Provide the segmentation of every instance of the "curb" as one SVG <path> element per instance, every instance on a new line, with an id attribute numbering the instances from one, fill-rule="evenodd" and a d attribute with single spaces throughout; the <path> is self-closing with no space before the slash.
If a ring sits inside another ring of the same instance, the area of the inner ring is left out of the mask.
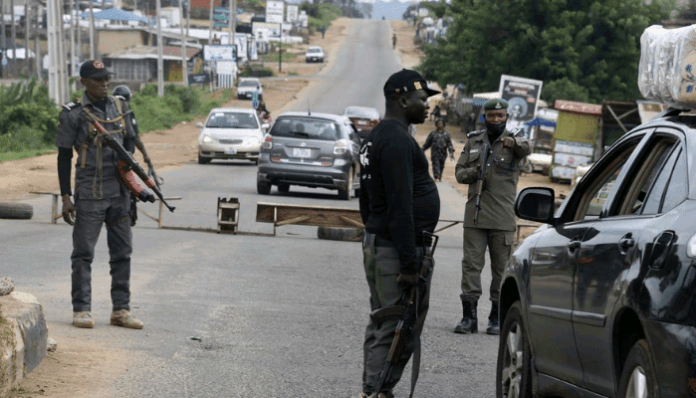
<path id="1" fill-rule="evenodd" d="M 41 305 L 32 294 L 18 292 L 13 292 L 9 295 L 0 297 L 0 397 L 6 397 L 25 375 L 34 370 L 46 356 L 48 331 Z"/>

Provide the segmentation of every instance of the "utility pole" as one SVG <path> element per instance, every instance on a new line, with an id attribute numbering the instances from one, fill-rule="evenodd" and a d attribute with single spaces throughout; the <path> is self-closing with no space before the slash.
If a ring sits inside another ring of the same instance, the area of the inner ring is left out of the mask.
<path id="1" fill-rule="evenodd" d="M 158 93 L 159 97 L 163 97 L 164 95 L 163 65 L 163 41 L 161 27 L 161 0 L 156 0 L 156 7 L 157 29 L 157 41 L 158 53 L 157 66 L 158 88 Z"/>
<path id="2" fill-rule="evenodd" d="M 282 72 L 282 23 L 280 24 L 279 25 L 279 68 L 279 72 Z"/>
<path id="3" fill-rule="evenodd" d="M 29 75 L 31 71 L 31 62 L 29 59 L 29 42 L 30 22 L 31 20 L 29 16 L 29 9 L 28 4 L 29 0 L 24 4 L 25 28 L 25 58 L 23 63 L 25 64 L 27 75 Z"/>
<path id="4" fill-rule="evenodd" d="M 186 49 L 186 41 L 187 37 L 185 35 L 184 26 L 183 11 L 183 7 L 182 0 L 179 0 L 180 21 L 181 39 L 181 45 L 182 67 L 182 73 L 184 86 L 188 86 L 188 67 Z"/>
<path id="5" fill-rule="evenodd" d="M 35 11 L 35 29 L 34 33 L 35 63 L 35 67 L 37 75 L 38 81 L 42 81 L 42 70 L 41 53 L 39 41 L 39 33 L 41 28 L 40 23 L 40 18 L 41 10 L 40 3 L 37 2 L 33 7 Z"/>
<path id="6" fill-rule="evenodd" d="M 213 25 L 214 5 L 214 0 L 210 0 L 209 22 L 209 38 L 208 45 L 212 44 L 213 30 Z"/>
<path id="7" fill-rule="evenodd" d="M 47 26 L 48 40 L 49 70 L 49 95 L 57 104 L 61 104 L 67 101 L 68 97 L 67 76 L 65 69 L 66 63 L 62 31 L 62 0 L 47 0 L 47 9 L 48 22 Z"/>
<path id="8" fill-rule="evenodd" d="M 90 29 L 89 35 L 90 45 L 90 59 L 94 60 L 95 58 L 95 50 L 94 45 L 95 47 L 94 38 L 94 21 L 93 2 L 94 1 L 90 0 L 89 6 L 90 20 Z"/>
<path id="9" fill-rule="evenodd" d="M 75 32 L 74 25 L 75 19 L 74 4 L 74 0 L 70 0 L 69 4 L 71 17 L 70 20 L 70 42 L 71 46 L 70 55 L 70 76 L 76 76 L 75 47 Z"/>
<path id="10" fill-rule="evenodd" d="M 12 43 L 13 53 L 11 65 L 12 65 L 11 69 L 14 75 L 13 77 L 17 77 L 17 59 L 16 36 L 16 25 L 15 17 L 14 0 L 11 0 L 11 18 L 12 22 L 11 29 Z"/>
<path id="11" fill-rule="evenodd" d="M 229 21 L 230 37 L 230 45 L 235 46 L 236 44 L 235 36 L 236 24 L 236 0 L 228 0 L 230 9 Z M 238 58 L 238 56 L 235 56 L 235 62 Z M 235 53 L 236 55 L 236 50 Z"/>

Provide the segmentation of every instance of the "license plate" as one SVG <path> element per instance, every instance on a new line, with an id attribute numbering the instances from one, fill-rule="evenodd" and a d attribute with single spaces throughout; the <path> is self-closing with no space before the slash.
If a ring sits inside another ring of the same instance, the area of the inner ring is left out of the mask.
<path id="1" fill-rule="evenodd" d="M 359 120 L 357 123 L 357 124 L 362 125 L 367 125 L 368 123 L 368 122 L 363 120 Z"/>
<path id="2" fill-rule="evenodd" d="M 232 147 L 228 148 L 225 148 L 224 152 L 226 153 L 224 154 L 231 155 L 236 154 L 237 152 L 236 148 Z"/>
<path id="3" fill-rule="evenodd" d="M 293 151 L 293 155 L 294 157 L 305 158 L 310 157 L 311 151 L 309 148 L 294 148 Z"/>

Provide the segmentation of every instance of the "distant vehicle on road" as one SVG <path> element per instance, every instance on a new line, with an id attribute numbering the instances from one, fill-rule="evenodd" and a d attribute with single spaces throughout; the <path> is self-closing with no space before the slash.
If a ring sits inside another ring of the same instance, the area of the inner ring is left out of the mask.
<path id="1" fill-rule="evenodd" d="M 198 164 L 208 164 L 214 159 L 246 159 L 258 164 L 260 149 L 265 129 L 269 126 L 261 124 L 254 109 L 234 108 L 215 108 L 210 112 L 205 125 L 199 125 L 202 129 L 198 141 Z"/>
<path id="2" fill-rule="evenodd" d="M 324 62 L 325 54 L 322 48 L 317 46 L 311 46 L 313 47 L 309 47 L 305 55 L 307 64 L 308 63 L 313 62 L 319 62 L 323 63 Z"/>
<path id="3" fill-rule="evenodd" d="M 537 172 L 548 176 L 553 156 L 551 154 L 533 153 L 527 157 L 527 162 L 524 171 L 528 173 Z"/>
<path id="4" fill-rule="evenodd" d="M 280 192 L 288 192 L 291 185 L 338 190 L 340 199 L 349 200 L 353 194 L 357 195 L 359 187 L 359 138 L 349 119 L 342 115 L 301 112 L 285 112 L 276 119 L 271 130 L 266 136 L 262 145 L 257 176 L 257 190 L 259 194 L 269 194 L 274 184 Z"/>
<path id="5" fill-rule="evenodd" d="M 254 91 L 259 91 L 259 99 L 263 93 L 263 86 L 258 78 L 240 78 L 238 83 L 237 90 L 237 95 L 238 99 L 252 99 Z"/>
<path id="6" fill-rule="evenodd" d="M 501 284 L 500 315 L 502 322 L 497 370 L 497 397 L 561 396 L 566 397 L 687 397 L 696 391 L 696 227 L 692 219 L 696 210 L 696 118 L 673 109 L 625 134 L 595 162 L 554 213 L 554 190 L 542 187 L 526 188 L 518 194 L 514 209 L 519 218 L 546 224 L 522 242 L 505 269 Z"/>
<path id="7" fill-rule="evenodd" d="M 348 117 L 356 128 L 361 139 L 364 139 L 379 122 L 380 118 L 379 112 L 374 108 L 354 106 L 349 106 L 344 110 L 344 115 Z"/>

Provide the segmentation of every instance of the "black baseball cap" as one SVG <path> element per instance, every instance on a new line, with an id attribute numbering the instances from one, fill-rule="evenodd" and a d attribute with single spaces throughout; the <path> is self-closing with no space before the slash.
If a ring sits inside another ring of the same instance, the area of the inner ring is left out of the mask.
<path id="1" fill-rule="evenodd" d="M 423 90 L 430 96 L 432 96 L 440 93 L 440 91 L 430 89 L 421 74 L 414 70 L 402 69 L 402 70 L 391 75 L 385 84 L 383 90 L 385 95 L 397 93 L 398 94 L 416 91 Z"/>
<path id="2" fill-rule="evenodd" d="M 101 61 L 97 60 L 88 60 L 83 62 L 80 68 L 80 78 L 100 78 L 109 75 L 113 75 L 114 73 L 109 71 Z"/>

